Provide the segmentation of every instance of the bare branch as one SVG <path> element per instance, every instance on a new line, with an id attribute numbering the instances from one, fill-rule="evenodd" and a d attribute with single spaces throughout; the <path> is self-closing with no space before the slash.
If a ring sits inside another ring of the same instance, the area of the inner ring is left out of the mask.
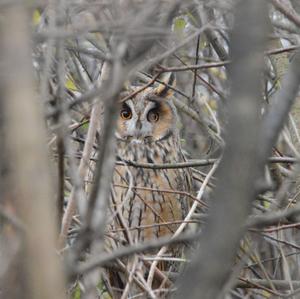
<path id="1" fill-rule="evenodd" d="M 238 7 L 235 28 L 233 33 L 232 48 L 232 67 L 231 72 L 232 94 L 228 109 L 229 116 L 227 142 L 217 177 L 220 181 L 215 191 L 214 198 L 211 209 L 211 213 L 207 223 L 203 230 L 203 235 L 200 241 L 201 246 L 193 261 L 188 267 L 181 283 L 181 287 L 174 298 L 184 298 L 188 292 L 190 298 L 217 298 L 221 293 L 230 272 L 239 241 L 244 231 L 243 226 L 245 219 L 250 212 L 250 201 L 255 197 L 254 184 L 258 171 L 256 148 L 257 140 L 257 133 L 259 126 L 259 98 L 260 82 L 259 75 L 262 71 L 263 51 L 263 46 L 266 33 L 266 4 L 259 1 L 241 2 Z M 191 281 L 190 277 L 197 277 L 197 283 Z"/>
<path id="2" fill-rule="evenodd" d="M 23 297 L 36 299 L 41 298 L 49 299 L 65 297 L 62 272 L 55 251 L 56 227 L 52 188 L 50 177 L 45 134 L 41 111 L 34 89 L 29 42 L 28 28 L 30 24 L 25 6 L 20 3 L 7 8 L 3 13 L 5 19 L 1 44 L 5 59 L 9 67 L 9 74 L 5 74 L 5 99 L 4 106 L 7 142 L 12 170 L 10 175 L 12 190 L 14 190 L 13 196 L 16 200 L 18 213 L 28 231 L 25 237 L 25 246 L 19 271 L 26 275 L 22 278 L 28 287 L 23 291 Z"/>
<path id="3" fill-rule="evenodd" d="M 296 12 L 291 9 L 293 8 L 289 8 L 279 0 L 271 0 L 271 1 L 275 8 L 283 14 L 292 22 L 299 27 L 300 27 L 300 17 Z"/>

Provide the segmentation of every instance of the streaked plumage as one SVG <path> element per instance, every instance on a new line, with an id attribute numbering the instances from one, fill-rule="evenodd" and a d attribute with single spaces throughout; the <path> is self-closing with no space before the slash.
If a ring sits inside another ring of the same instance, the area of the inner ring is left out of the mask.
<path id="1" fill-rule="evenodd" d="M 122 245 L 147 241 L 161 237 L 170 236 L 175 232 L 188 212 L 189 200 L 183 193 L 191 190 L 191 177 L 188 169 L 163 169 L 157 170 L 138 167 L 117 165 L 115 169 L 111 203 L 111 209 L 108 238 L 112 247 L 118 247 Z M 122 104 L 118 123 L 117 138 L 117 154 L 120 160 L 126 160 L 141 163 L 173 163 L 186 161 L 181 150 L 179 134 L 177 127 L 178 119 L 175 107 L 172 102 L 170 90 L 165 85 L 161 85 L 156 88 L 148 88 Z M 176 257 L 182 256 L 183 248 L 181 244 L 168 248 L 167 256 Z M 159 269 L 163 271 L 173 271 L 179 268 L 174 262 L 160 262 Z M 146 278 L 147 266 L 142 265 L 144 278 Z M 184 191 L 182 194 L 176 191 Z M 172 76 L 169 83 L 173 80 Z"/>

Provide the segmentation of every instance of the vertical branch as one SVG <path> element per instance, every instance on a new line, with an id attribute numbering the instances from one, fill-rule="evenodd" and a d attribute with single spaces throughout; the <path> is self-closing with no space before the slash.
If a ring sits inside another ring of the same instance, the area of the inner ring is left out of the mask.
<path id="1" fill-rule="evenodd" d="M 110 185 L 115 159 L 115 140 L 114 133 L 116 125 L 117 109 L 118 105 L 117 104 L 118 95 L 121 90 L 125 77 L 123 69 L 120 69 L 120 65 L 112 69 L 109 65 L 105 64 L 102 72 L 101 87 L 105 88 L 110 78 L 113 78 L 114 83 L 109 95 L 105 100 L 105 111 L 103 129 L 103 134 L 99 140 L 99 148 L 101 148 L 96 165 L 95 176 L 95 184 L 94 184 L 90 194 L 88 208 L 86 212 L 85 224 L 81 236 L 77 254 L 80 255 L 80 253 L 91 241 L 89 231 L 97 232 L 97 236 L 101 239 L 103 237 L 106 220 L 105 215 L 108 203 L 107 201 L 110 191 Z"/>
<path id="2" fill-rule="evenodd" d="M 274 96 L 270 107 L 265 116 L 262 124 L 262 128 L 260 136 L 260 145 L 259 149 L 260 157 L 260 163 L 265 163 L 267 158 L 271 150 L 271 146 L 276 142 L 279 133 L 288 116 L 288 114 L 293 104 L 299 90 L 300 78 L 300 50 L 295 55 L 287 73 L 284 77 L 282 81 L 282 87 L 278 90 Z"/>
<path id="3" fill-rule="evenodd" d="M 209 28 L 208 27 L 205 31 L 206 38 L 213 47 L 219 57 L 221 61 L 225 61 L 229 60 L 229 56 L 223 44 L 222 44 L 218 35 L 213 29 Z M 203 25 L 207 23 L 213 19 L 213 10 L 210 8 L 204 6 L 199 12 L 200 17 Z"/>
<path id="4" fill-rule="evenodd" d="M 257 152 L 259 121 L 259 102 L 261 86 L 260 75 L 263 69 L 263 48 L 265 37 L 267 33 L 267 13 L 266 4 L 258 0 L 253 1 L 242 1 L 237 8 L 237 14 L 232 39 L 232 57 L 231 76 L 232 88 L 231 97 L 228 105 L 229 117 L 227 130 L 226 145 L 224 153 L 217 176 L 219 182 L 214 194 L 209 219 L 203 230 L 203 234 L 200 240 L 200 248 L 182 279 L 182 286 L 175 298 L 184 298 L 188 293 L 190 298 L 217 298 L 221 293 L 225 283 L 230 273 L 239 242 L 245 230 L 243 226 L 245 221 L 251 210 L 251 202 L 255 195 L 255 181 L 259 171 Z M 196 278 L 191 281 L 190 277 Z"/>
<path id="5" fill-rule="evenodd" d="M 64 205 L 64 200 L 65 188 L 64 190 L 65 184 L 64 185 L 65 175 L 65 162 L 64 158 L 65 150 L 63 141 L 59 137 L 57 140 L 58 164 L 58 191 L 56 203 L 57 215 L 58 230 L 59 229 L 60 231 L 61 227 L 61 223 L 63 215 Z"/>
<path id="6" fill-rule="evenodd" d="M 93 106 L 90 119 L 90 123 L 86 139 L 83 150 L 82 157 L 80 161 L 79 168 L 79 173 L 81 180 L 84 180 L 87 176 L 89 165 L 94 143 L 96 138 L 96 133 L 100 126 L 101 115 L 103 107 L 103 102 L 97 97 Z M 78 191 L 75 185 L 72 190 L 69 198 L 68 203 L 62 222 L 62 227 L 60 235 L 60 246 L 64 246 L 67 236 L 68 230 L 70 226 L 73 217 L 76 211 L 76 200 L 78 195 Z M 109 67 L 106 61 L 102 68 L 101 76 L 99 80 L 99 88 L 102 88 L 104 83 L 108 76 Z"/>
<path id="7" fill-rule="evenodd" d="M 101 148 L 96 165 L 95 176 L 95 181 L 90 196 L 84 225 L 74 257 L 76 260 L 87 246 L 91 245 L 91 251 L 92 255 L 103 251 L 104 242 L 104 236 L 106 224 L 106 216 L 108 208 L 111 183 L 115 161 L 115 138 L 114 134 L 117 122 L 118 100 L 126 75 L 125 67 L 122 67 L 119 59 L 115 57 L 115 61 L 110 68 L 107 64 L 102 77 L 103 89 L 107 86 L 109 79 L 113 78 L 109 95 L 104 99 L 105 111 L 105 116 L 103 126 L 103 133 L 99 139 L 99 148 Z M 101 270 L 96 269 L 85 276 L 86 291 L 83 298 L 86 299 L 91 299 L 95 297 L 96 293 L 95 286 L 99 283 Z"/>
<path id="8" fill-rule="evenodd" d="M 196 90 L 197 76 L 197 69 L 195 69 L 194 72 L 193 84 L 192 89 L 192 96 L 194 99 Z M 200 34 L 197 39 L 196 50 L 195 56 L 196 56 L 195 60 L 195 64 L 198 64 L 199 59 L 199 55 L 200 39 Z"/>
<path id="9" fill-rule="evenodd" d="M 64 115 L 65 111 L 63 102 L 66 96 L 65 89 L 65 66 L 64 40 L 61 39 L 56 41 L 56 47 L 57 51 L 56 60 L 57 61 L 56 70 L 58 85 L 56 97 L 56 104 L 57 108 L 60 112 L 56 119 L 57 123 L 57 142 L 58 164 L 58 184 L 57 207 L 57 218 L 59 225 L 59 229 L 61 228 L 61 224 L 63 212 L 64 196 L 65 166 L 64 168 L 65 161 L 64 157 L 66 150 L 65 142 L 65 138 L 67 134 L 67 125 L 64 120 L 65 116 Z M 55 14 L 56 28 L 64 28 L 65 10 L 64 0 L 57 0 L 53 3 L 55 6 Z"/>
<path id="10" fill-rule="evenodd" d="M 69 136 L 65 135 L 66 151 L 69 150 L 69 157 L 71 157 L 70 164 L 70 175 L 72 175 L 73 185 L 65 212 L 63 216 L 61 229 L 59 239 L 59 244 L 61 248 L 65 245 L 68 233 L 72 220 L 77 208 L 82 216 L 86 205 L 86 195 L 84 191 L 84 182 L 88 177 L 88 171 L 91 165 L 90 159 L 92 155 L 93 148 L 96 138 L 96 133 L 100 130 L 101 122 L 101 118 L 103 110 L 103 103 L 99 97 L 96 97 L 92 108 L 89 126 L 81 158 L 78 169 L 75 167 Z M 101 90 L 103 84 L 104 78 L 107 78 L 108 66 L 106 61 L 103 65 L 100 78 L 98 78 L 97 84 Z M 65 117 L 68 111 L 67 112 L 66 106 L 64 112 Z M 91 17 L 90 21 L 94 21 Z"/>
<path id="11" fill-rule="evenodd" d="M 5 119 L 8 152 L 11 170 L 10 178 L 14 197 L 16 201 L 18 214 L 27 227 L 25 239 L 22 268 L 26 274 L 23 278 L 26 284 L 26 293 L 23 294 L 25 298 L 40 299 L 64 298 L 63 277 L 55 251 L 55 231 L 56 226 L 53 199 L 46 145 L 46 139 L 43 121 L 41 115 L 41 110 L 34 90 L 29 43 L 30 38 L 28 30 L 29 21 L 27 17 L 25 8 L 21 3 L 9 6 L 4 12 L 3 38 L 1 42 L 3 49 L 5 61 L 9 71 L 4 78 L 5 82 L 5 99 L 3 107 Z"/>

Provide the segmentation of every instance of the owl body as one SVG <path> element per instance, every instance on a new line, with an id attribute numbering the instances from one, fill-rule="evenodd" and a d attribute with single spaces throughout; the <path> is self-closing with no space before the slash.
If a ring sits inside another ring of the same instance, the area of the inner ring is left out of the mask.
<path id="1" fill-rule="evenodd" d="M 187 180 L 187 173 L 182 169 L 160 169 L 160 170 L 128 166 L 130 167 L 118 166 L 115 171 L 114 180 L 114 186 L 116 203 L 119 207 L 123 216 L 127 226 L 131 229 L 132 241 L 148 241 L 156 238 L 170 235 L 174 233 L 187 213 L 188 203 L 185 195 L 175 194 L 171 191 L 188 191 Z M 118 150 L 122 159 L 139 163 L 157 163 L 161 164 L 166 163 L 183 162 L 183 157 L 181 153 L 173 150 L 178 147 L 177 141 L 170 136 L 167 139 L 155 142 L 145 143 L 136 143 L 135 141 L 124 147 L 121 140 L 119 143 Z M 122 187 L 132 185 L 132 190 Z"/>
<path id="2" fill-rule="evenodd" d="M 113 179 L 113 188 L 110 208 L 109 227 L 108 234 L 113 242 L 113 247 L 142 242 L 173 235 L 186 216 L 189 206 L 189 198 L 186 194 L 191 191 L 191 176 L 189 170 L 185 168 L 161 169 L 155 169 L 132 166 L 126 161 L 132 161 L 137 163 L 145 163 L 158 164 L 184 162 L 185 158 L 181 150 L 179 134 L 177 126 L 178 120 L 176 109 L 170 98 L 170 91 L 165 85 L 154 88 L 148 88 L 134 97 L 122 103 L 116 136 L 117 140 L 117 155 L 119 160 L 124 161 L 126 165 L 116 165 Z M 168 247 L 166 255 L 170 257 L 180 257 L 183 249 L 182 245 Z M 172 263 L 159 263 L 160 270 L 166 271 L 171 270 Z"/>

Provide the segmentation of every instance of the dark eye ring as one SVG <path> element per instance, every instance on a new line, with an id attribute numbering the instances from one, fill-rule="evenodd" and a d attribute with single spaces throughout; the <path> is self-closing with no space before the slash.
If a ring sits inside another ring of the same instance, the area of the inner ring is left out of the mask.
<path id="1" fill-rule="evenodd" d="M 157 122 L 159 119 L 159 113 L 156 111 L 151 110 L 151 112 L 150 110 L 147 116 L 148 121 L 153 122 Z"/>
<path id="2" fill-rule="evenodd" d="M 132 114 L 130 110 L 126 109 L 123 109 L 120 113 L 120 114 L 122 118 L 122 119 L 127 120 L 132 118 Z"/>

